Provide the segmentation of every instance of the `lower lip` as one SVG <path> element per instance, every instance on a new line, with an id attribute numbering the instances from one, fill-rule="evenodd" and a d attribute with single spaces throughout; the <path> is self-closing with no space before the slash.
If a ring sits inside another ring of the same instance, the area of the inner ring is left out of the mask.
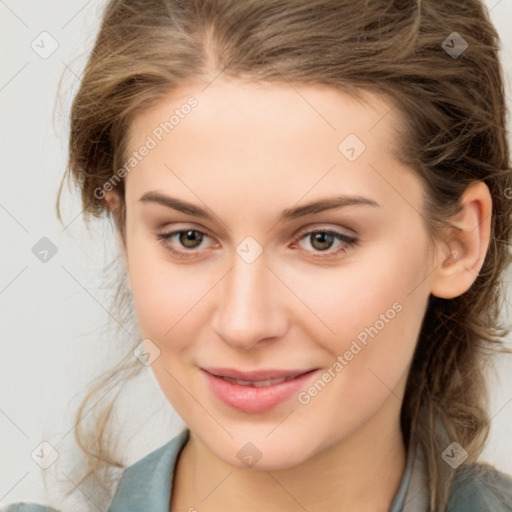
<path id="1" fill-rule="evenodd" d="M 221 378 L 202 370 L 208 381 L 212 391 L 221 402 L 237 410 L 248 413 L 258 413 L 267 411 L 273 408 L 298 393 L 317 372 L 317 370 L 304 374 L 294 379 L 277 384 L 263 387 L 247 386 L 231 383 Z"/>

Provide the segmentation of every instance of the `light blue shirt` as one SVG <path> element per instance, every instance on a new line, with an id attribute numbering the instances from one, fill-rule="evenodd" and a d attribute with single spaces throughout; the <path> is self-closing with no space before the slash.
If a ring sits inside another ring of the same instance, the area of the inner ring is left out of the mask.
<path id="1" fill-rule="evenodd" d="M 188 440 L 190 431 L 187 427 L 178 435 L 124 470 L 109 508 L 107 512 L 169 512 L 169 508 L 174 470 L 179 453 Z M 448 508 L 448 512 L 512 512 L 512 477 L 491 468 L 487 473 L 478 473 L 476 465 L 462 465 L 457 469 L 451 489 Z M 389 512 L 426 512 L 428 508 L 428 491 L 425 468 L 425 462 L 422 452 L 412 445 L 408 452 L 405 471 Z M 36 504 L 17 503 L 0 512 L 59 512 L 52 508 Z"/>

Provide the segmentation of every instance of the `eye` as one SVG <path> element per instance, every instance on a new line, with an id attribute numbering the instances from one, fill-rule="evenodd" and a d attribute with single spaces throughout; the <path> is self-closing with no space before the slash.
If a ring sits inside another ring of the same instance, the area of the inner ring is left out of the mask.
<path id="1" fill-rule="evenodd" d="M 295 239 L 294 244 L 308 238 L 314 251 L 303 249 L 316 258 L 322 258 L 334 256 L 341 253 L 345 253 L 357 243 L 358 239 L 336 231 L 330 230 L 317 230 L 315 231 L 303 232 Z M 205 233 L 195 229 L 185 229 L 170 232 L 157 234 L 157 238 L 168 251 L 181 259 L 185 258 L 198 257 L 201 248 L 201 244 L 205 238 L 211 238 Z M 339 242 L 338 248 L 333 249 L 330 248 L 337 242 Z M 177 244 L 186 250 L 182 250 L 175 248 Z M 169 243 L 174 239 L 174 243 Z"/>
<path id="2" fill-rule="evenodd" d="M 298 242 L 307 239 L 314 250 L 312 251 L 306 249 L 306 252 L 311 252 L 313 257 L 325 257 L 334 256 L 338 254 L 347 252 L 358 242 L 357 238 L 349 236 L 339 232 L 331 230 L 319 230 L 302 233 L 298 236 Z M 330 250 L 333 245 L 336 241 L 341 242 L 336 249 Z"/>
<path id="3" fill-rule="evenodd" d="M 198 251 L 195 251 L 206 236 L 210 238 L 203 232 L 193 229 L 187 229 L 185 230 L 178 230 L 167 233 L 162 233 L 157 235 L 157 239 L 161 241 L 162 245 L 173 254 L 182 258 L 198 256 Z M 180 245 L 186 249 L 186 251 L 181 251 L 173 247 L 169 242 L 176 236 Z"/>

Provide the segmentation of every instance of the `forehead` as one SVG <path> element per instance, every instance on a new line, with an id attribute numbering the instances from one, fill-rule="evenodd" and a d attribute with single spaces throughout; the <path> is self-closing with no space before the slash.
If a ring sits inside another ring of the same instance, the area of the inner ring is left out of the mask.
<path id="1" fill-rule="evenodd" d="M 315 132 L 330 139 L 338 139 L 351 132 L 368 142 L 370 138 L 391 143 L 396 139 L 394 130 L 399 124 L 399 114 L 383 96 L 359 89 L 357 98 L 341 90 L 323 84 L 304 84 L 256 82 L 219 78 L 209 83 L 192 83 L 172 89 L 152 107 L 136 116 L 132 123 L 130 133 L 130 146 L 141 135 L 151 133 L 159 124 L 167 122 L 175 111 L 172 132 L 179 132 L 178 125 L 190 115 L 195 126 L 222 128 L 223 133 L 239 134 L 241 126 L 246 132 L 267 122 L 267 130 L 251 133 L 254 141 L 265 140 L 265 134 L 279 129 L 280 140 L 303 134 L 312 136 Z M 197 105 L 191 109 L 187 105 L 187 101 L 193 97 Z M 179 110 L 186 110 L 185 115 Z"/>
<path id="2" fill-rule="evenodd" d="M 399 113 L 381 96 L 361 92 L 362 100 L 329 86 L 280 83 L 246 82 L 219 78 L 208 84 L 194 83 L 174 89 L 157 103 L 134 119 L 131 126 L 127 152 L 127 157 L 151 139 L 153 147 L 126 179 L 139 189 L 174 187 L 178 176 L 185 177 L 192 190 L 219 188 L 219 183 L 230 183 L 230 191 L 266 187 L 276 183 L 286 184 L 296 201 L 312 188 L 327 190 L 332 186 L 348 193 L 361 193 L 361 187 L 376 194 L 395 193 L 385 181 L 400 183 L 403 194 L 418 194 L 416 178 L 395 160 L 393 153 L 398 141 Z M 407 189 L 416 186 L 416 192 Z"/>

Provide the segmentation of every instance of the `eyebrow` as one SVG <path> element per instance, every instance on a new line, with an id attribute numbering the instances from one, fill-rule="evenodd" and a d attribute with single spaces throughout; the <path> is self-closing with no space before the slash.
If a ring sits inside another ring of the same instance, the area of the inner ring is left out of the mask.
<path id="1" fill-rule="evenodd" d="M 279 218 L 279 222 L 287 221 L 333 209 L 356 205 L 363 205 L 375 207 L 380 207 L 379 203 L 372 199 L 356 195 L 341 195 L 330 198 L 326 198 L 311 202 L 301 206 L 283 210 Z M 214 217 L 208 210 L 183 200 L 164 195 L 155 191 L 149 191 L 142 196 L 139 201 L 147 203 L 156 203 L 175 210 L 200 218 L 215 221 Z"/>

